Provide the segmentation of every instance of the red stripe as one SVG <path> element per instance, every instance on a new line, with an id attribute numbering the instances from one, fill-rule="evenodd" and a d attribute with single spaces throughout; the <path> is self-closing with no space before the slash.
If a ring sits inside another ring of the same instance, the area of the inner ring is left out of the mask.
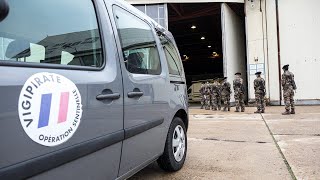
<path id="1" fill-rule="evenodd" d="M 63 92 L 61 93 L 60 102 L 60 107 L 58 119 L 58 123 L 61 123 L 66 121 L 67 119 L 68 110 L 69 98 L 69 92 Z"/>

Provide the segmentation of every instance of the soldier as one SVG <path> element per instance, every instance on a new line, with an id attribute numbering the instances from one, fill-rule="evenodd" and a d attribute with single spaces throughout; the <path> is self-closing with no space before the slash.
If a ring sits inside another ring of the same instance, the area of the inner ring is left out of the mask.
<path id="1" fill-rule="evenodd" d="M 264 103 L 265 91 L 265 81 L 262 77 L 261 79 L 261 72 L 256 72 L 255 74 L 257 78 L 254 81 L 255 98 L 256 101 L 257 111 L 253 112 L 256 113 L 264 113 L 265 111 Z"/>
<path id="2" fill-rule="evenodd" d="M 211 86 L 209 82 L 207 81 L 205 85 L 205 103 L 206 101 L 205 105 L 206 104 L 205 108 L 206 110 L 210 110 L 211 102 L 211 97 L 210 99 L 211 94 L 211 90 L 210 86 Z"/>
<path id="3" fill-rule="evenodd" d="M 205 84 L 203 81 L 202 83 L 199 91 L 201 96 L 201 109 L 203 109 L 203 106 L 204 108 L 206 102 L 205 101 Z"/>
<path id="4" fill-rule="evenodd" d="M 241 73 L 239 72 L 234 74 L 236 75 L 236 77 L 233 82 L 234 96 L 236 104 L 236 111 L 234 112 L 239 112 L 240 106 L 241 108 L 241 112 L 243 112 L 245 111 L 244 100 L 244 91 L 245 93 L 244 89 L 243 80 L 240 76 L 241 76 Z"/>
<path id="5" fill-rule="evenodd" d="M 219 86 L 218 79 L 215 79 L 213 84 L 211 85 L 211 89 L 212 105 L 212 110 L 216 111 L 218 107 L 218 103 L 219 97 L 220 91 L 219 93 L 220 89 L 219 89 L 220 87 Z"/>
<path id="6" fill-rule="evenodd" d="M 284 65 L 282 69 L 283 69 L 284 73 L 282 74 L 282 78 L 281 82 L 283 90 L 283 96 L 285 104 L 285 112 L 281 114 L 284 115 L 295 114 L 295 110 L 294 95 L 294 91 L 297 89 L 294 78 L 294 74 L 293 73 L 289 71 L 289 65 Z M 290 110 L 290 106 L 291 108 L 291 113 Z"/>
<path id="7" fill-rule="evenodd" d="M 230 110 L 230 96 L 232 92 L 231 90 L 231 86 L 229 82 L 227 82 L 227 77 L 224 77 L 224 81 L 222 83 L 221 88 L 221 92 L 222 100 L 224 104 L 224 108 L 223 111 L 226 111 L 228 109 L 229 112 Z"/>
<path id="8" fill-rule="evenodd" d="M 217 81 L 218 85 L 218 91 L 219 89 L 218 94 L 218 101 L 217 99 L 218 103 L 218 108 L 219 112 L 221 109 L 221 104 L 222 98 L 221 94 L 222 86 L 220 80 Z"/>

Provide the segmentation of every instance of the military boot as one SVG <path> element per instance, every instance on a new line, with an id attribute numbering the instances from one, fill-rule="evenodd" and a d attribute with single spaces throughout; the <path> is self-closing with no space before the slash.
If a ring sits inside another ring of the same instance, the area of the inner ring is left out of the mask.
<path id="1" fill-rule="evenodd" d="M 228 111 L 230 111 L 230 107 L 228 107 Z"/>
<path id="2" fill-rule="evenodd" d="M 295 114 L 295 109 L 291 109 L 291 114 Z"/>
<path id="3" fill-rule="evenodd" d="M 262 112 L 260 110 L 256 110 L 258 111 L 253 112 L 258 114 Z"/>
<path id="4" fill-rule="evenodd" d="M 227 108 L 225 107 L 224 106 L 223 111 L 227 111 Z"/>
<path id="5" fill-rule="evenodd" d="M 235 112 L 239 112 L 239 110 L 240 109 L 236 108 Z"/>
<path id="6" fill-rule="evenodd" d="M 265 113 L 265 110 L 261 110 L 261 113 Z"/>
<path id="7" fill-rule="evenodd" d="M 287 110 L 283 113 L 281 114 L 283 115 L 290 115 L 290 111 L 288 110 Z"/>
<path id="8" fill-rule="evenodd" d="M 241 112 L 245 112 L 245 109 L 241 109 Z"/>

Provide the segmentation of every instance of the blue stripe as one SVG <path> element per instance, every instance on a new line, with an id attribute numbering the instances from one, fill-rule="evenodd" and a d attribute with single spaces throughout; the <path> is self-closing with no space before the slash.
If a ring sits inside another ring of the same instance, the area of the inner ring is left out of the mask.
<path id="1" fill-rule="evenodd" d="M 41 100 L 41 104 L 39 117 L 39 121 L 38 128 L 42 128 L 43 127 L 48 126 L 50 114 L 51 104 L 52 95 L 51 93 L 49 94 L 43 94 Z"/>

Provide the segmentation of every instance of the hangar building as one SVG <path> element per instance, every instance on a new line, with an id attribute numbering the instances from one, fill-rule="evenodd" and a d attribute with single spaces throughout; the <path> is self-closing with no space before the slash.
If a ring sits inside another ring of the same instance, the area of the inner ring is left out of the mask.
<path id="1" fill-rule="evenodd" d="M 251 103 L 254 99 L 253 81 L 255 77 L 254 73 L 261 70 L 266 81 L 267 97 L 273 105 L 283 104 L 283 100 L 280 82 L 283 65 L 290 64 L 290 70 L 295 74 L 295 78 L 298 89 L 295 97 L 298 104 L 320 104 L 320 42 L 320 13 L 319 9 L 320 1 L 316 0 L 305 1 L 301 0 L 126 0 L 137 8 L 171 31 L 175 37 L 182 57 L 189 85 L 196 80 L 227 76 L 232 80 L 235 72 L 242 72 L 247 88 L 247 100 Z"/>

